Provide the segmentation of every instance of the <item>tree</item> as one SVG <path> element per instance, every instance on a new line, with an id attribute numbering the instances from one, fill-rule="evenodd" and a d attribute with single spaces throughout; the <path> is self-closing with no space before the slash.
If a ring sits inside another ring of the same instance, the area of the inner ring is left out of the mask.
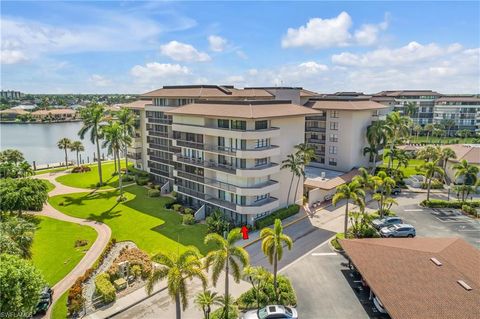
<path id="1" fill-rule="evenodd" d="M 472 133 L 468 130 L 465 129 L 457 131 L 457 136 L 464 139 L 468 138 L 471 134 Z"/>
<path id="2" fill-rule="evenodd" d="M 432 136 L 440 138 L 443 134 L 443 130 L 439 128 L 434 128 L 432 134 Z"/>
<path id="3" fill-rule="evenodd" d="M 74 141 L 70 146 L 70 150 L 76 152 L 76 160 L 77 166 L 80 166 L 79 156 L 79 152 L 83 152 L 85 149 L 81 141 Z"/>
<path id="4" fill-rule="evenodd" d="M 411 125 L 411 120 L 407 117 L 401 116 L 399 112 L 393 112 L 387 115 L 385 128 L 388 138 L 390 146 L 390 153 L 392 153 L 398 141 L 399 141 L 403 138 L 409 134 L 409 129 Z M 388 169 L 390 169 L 393 163 L 391 156 L 388 163 Z"/>
<path id="5" fill-rule="evenodd" d="M 452 119 L 442 119 L 441 122 L 446 131 L 446 137 L 450 137 L 450 133 L 451 129 L 455 126 L 455 121 Z"/>
<path id="6" fill-rule="evenodd" d="M 462 196 L 462 202 L 466 201 L 465 200 L 465 195 L 467 190 L 466 186 L 471 185 L 475 185 L 478 179 L 479 169 L 477 166 L 470 164 L 465 160 L 461 161 L 453 166 L 453 170 L 455 171 L 455 179 L 463 178 L 462 184 L 463 186 L 461 190 Z"/>
<path id="7" fill-rule="evenodd" d="M 395 171 L 398 171 L 400 167 L 400 166 L 404 166 L 406 168 L 409 164 L 410 157 L 408 153 L 406 151 L 398 149 L 395 149 L 393 155 L 395 160 L 396 158 L 397 162 L 397 166 L 395 167 Z"/>
<path id="8" fill-rule="evenodd" d="M 431 183 L 435 175 L 437 174 L 443 177 L 444 173 L 443 169 L 441 167 L 437 166 L 437 162 L 431 161 L 432 162 L 427 162 L 421 165 L 418 169 L 423 172 L 426 179 L 427 185 L 427 201 L 429 201 L 431 185 Z"/>
<path id="9" fill-rule="evenodd" d="M 417 103 L 415 102 L 408 102 L 404 105 L 403 110 L 403 114 L 408 117 L 413 118 L 414 116 L 417 112 Z"/>
<path id="10" fill-rule="evenodd" d="M 17 163 L 23 162 L 25 159 L 23 155 L 23 153 L 18 150 L 14 149 L 5 149 L 1 154 L 2 161 L 9 162 L 13 163 L 16 167 L 19 164 Z"/>
<path id="11" fill-rule="evenodd" d="M 260 307 L 260 294 L 263 289 L 269 281 L 271 281 L 272 274 L 270 273 L 264 268 L 260 266 L 246 266 L 243 272 L 244 274 L 244 279 L 248 280 L 251 284 L 256 296 L 257 308 L 258 310 Z"/>
<path id="12" fill-rule="evenodd" d="M 294 146 L 294 148 L 298 151 L 296 151 L 295 155 L 299 157 L 301 162 L 299 166 L 299 171 L 300 175 L 298 176 L 295 195 L 298 194 L 298 190 L 300 182 L 300 176 L 305 179 L 305 166 L 307 166 L 315 157 L 315 151 L 312 147 L 305 143 L 301 143 L 299 144 Z M 303 195 L 303 190 L 302 193 Z"/>
<path id="13" fill-rule="evenodd" d="M 380 217 L 383 218 L 384 214 L 394 201 L 390 197 L 392 190 L 396 185 L 396 181 L 385 173 L 384 171 L 380 171 L 376 175 L 372 177 L 372 182 L 373 180 L 375 194 L 373 195 L 373 199 L 377 200 L 379 208 Z"/>
<path id="14" fill-rule="evenodd" d="M 0 251 L 3 253 L 7 253 L 13 255 L 17 255 L 23 258 L 31 259 L 31 246 L 33 242 L 34 233 L 36 229 L 36 224 L 26 219 L 13 216 L 4 218 L 0 224 Z"/>
<path id="15" fill-rule="evenodd" d="M 359 171 L 358 175 L 353 178 L 353 180 L 357 181 L 364 190 L 373 190 L 374 186 L 373 182 L 372 177 L 365 168 L 362 167 L 357 170 Z"/>
<path id="16" fill-rule="evenodd" d="M 99 178 L 99 186 L 103 185 L 102 171 L 100 153 L 100 145 L 99 141 L 102 137 L 102 133 L 100 127 L 100 125 L 104 119 L 105 110 L 103 105 L 98 104 L 94 103 L 79 111 L 83 121 L 83 126 L 78 133 L 81 139 L 83 140 L 87 132 L 90 131 L 90 141 L 96 145 L 97 151 L 97 159 Z"/>
<path id="17" fill-rule="evenodd" d="M 379 152 L 385 145 L 387 140 L 386 131 L 386 122 L 382 120 L 378 120 L 380 121 L 375 121 L 370 125 L 367 128 L 366 136 L 368 141 L 369 145 L 363 149 L 363 156 L 369 154 L 369 157 L 373 163 L 372 170 L 372 174 L 376 169 L 376 164 Z"/>
<path id="18" fill-rule="evenodd" d="M 352 181 L 352 182 L 344 184 L 338 187 L 334 196 L 333 197 L 332 202 L 335 207 L 340 200 L 346 200 L 345 214 L 344 223 L 344 235 L 347 239 L 348 221 L 348 210 L 350 200 L 360 206 L 364 206 L 365 193 L 358 181 Z"/>
<path id="19" fill-rule="evenodd" d="M 216 293 L 209 290 L 204 290 L 196 295 L 195 302 L 196 306 L 201 309 L 204 315 L 204 319 L 208 319 L 210 318 L 211 308 L 213 306 L 218 306 L 223 304 L 222 301 L 223 298 Z"/>
<path id="20" fill-rule="evenodd" d="M 0 178 L 9 178 L 25 177 L 30 176 L 34 174 L 30 164 L 25 160 L 23 154 L 19 151 L 15 149 L 8 149 L 0 152 Z"/>
<path id="21" fill-rule="evenodd" d="M 167 279 L 167 288 L 169 296 L 175 301 L 176 307 L 176 318 L 180 319 L 182 309 L 185 310 L 188 305 L 188 296 L 187 279 L 191 280 L 195 277 L 201 280 L 204 290 L 207 284 L 207 279 L 203 271 L 199 251 L 194 247 L 188 247 L 185 251 L 179 254 L 174 253 L 170 254 L 159 253 L 152 258 L 152 260 L 160 265 L 160 267 L 154 268 L 147 282 L 146 289 L 148 294 L 152 293 L 154 285 L 163 279 Z"/>
<path id="22" fill-rule="evenodd" d="M 7 314 L 9 318 L 23 318 L 28 317 L 33 314 L 38 303 L 41 291 L 46 284 L 38 270 L 28 261 L 17 256 L 6 254 L 0 254 L 0 261 L 0 289 L 2 296 L 0 299 L 0 313 Z"/>
<path id="23" fill-rule="evenodd" d="M 225 231 L 229 231 L 231 224 L 225 217 L 222 211 L 215 209 L 210 216 L 206 217 L 205 222 L 207 226 L 207 229 L 208 233 L 216 233 L 220 235 L 222 235 Z"/>
<path id="24" fill-rule="evenodd" d="M 66 138 L 62 138 L 57 142 L 57 146 L 59 149 L 63 149 L 65 154 L 65 164 L 68 169 L 68 154 L 67 152 L 70 148 L 72 143 L 70 139 Z"/>
<path id="25" fill-rule="evenodd" d="M 122 108 L 117 114 L 118 122 L 121 124 L 124 141 L 128 141 L 127 137 L 130 137 L 130 143 L 125 143 L 124 148 L 125 166 L 126 172 L 128 175 L 128 160 L 127 151 L 128 147 L 131 143 L 131 139 L 135 133 L 135 115 L 130 109 L 126 108 Z"/>
<path id="26" fill-rule="evenodd" d="M 441 159 L 442 153 L 442 149 L 438 146 L 433 146 L 429 145 L 425 147 L 424 147 L 417 152 L 416 158 L 419 159 L 426 161 L 426 162 L 430 161 L 437 162 Z"/>
<path id="27" fill-rule="evenodd" d="M 448 162 L 449 159 L 456 159 L 456 154 L 454 150 L 448 147 L 444 147 L 441 151 L 441 154 L 440 159 L 442 163 L 442 167 L 444 171 L 446 170 L 446 166 Z"/>
<path id="28" fill-rule="evenodd" d="M 418 141 L 418 138 L 419 134 L 422 130 L 422 126 L 418 124 L 416 124 L 412 127 L 412 131 L 415 132 L 416 136 L 415 140 Z"/>
<path id="29" fill-rule="evenodd" d="M 244 248 L 236 245 L 236 244 L 242 237 L 240 230 L 241 229 L 235 228 L 228 233 L 225 240 L 221 235 L 215 233 L 207 234 L 204 239 L 205 244 L 214 244 L 218 249 L 209 252 L 206 257 L 205 262 L 207 270 L 212 266 L 212 280 L 215 287 L 221 272 L 225 269 L 225 292 L 224 296 L 228 299 L 229 295 L 229 273 L 233 276 L 234 280 L 238 283 L 241 278 L 241 270 L 249 264 L 249 256 Z M 225 313 L 228 318 L 228 309 L 225 307 Z"/>
<path id="30" fill-rule="evenodd" d="M 283 233 L 283 228 L 282 223 L 280 219 L 275 219 L 274 228 L 272 229 L 268 227 L 262 229 L 260 233 L 260 237 L 262 240 L 262 250 L 264 254 L 268 257 L 270 264 L 273 264 L 273 273 L 274 289 L 275 295 L 278 301 L 277 273 L 278 263 L 282 258 L 283 254 L 283 244 L 290 250 L 292 249 L 293 243 L 292 239 L 287 235 Z"/>
<path id="31" fill-rule="evenodd" d="M 25 211 L 41 211 L 48 198 L 47 186 L 42 180 L 26 178 L 16 179 L 7 178 L 7 179 L 0 179 L 0 212 L 3 214 L 9 213 L 21 215 Z"/>
<path id="32" fill-rule="evenodd" d="M 299 177 L 300 175 L 301 177 L 301 171 L 302 159 L 296 154 L 287 154 L 287 159 L 282 161 L 282 164 L 281 169 L 289 169 L 292 174 L 292 176 L 287 197 L 287 204 L 289 203 L 290 195 L 293 182 L 295 176 Z"/>
<path id="33" fill-rule="evenodd" d="M 434 129 L 434 125 L 432 124 L 427 124 L 426 126 L 425 124 L 424 131 L 428 132 L 427 133 L 427 138 L 426 142 L 429 143 L 430 139 L 430 135 L 433 131 Z"/>
<path id="34" fill-rule="evenodd" d="M 22 177 L 23 178 L 34 175 L 34 172 L 31 166 L 28 162 L 24 161 L 18 165 L 18 177 Z"/>

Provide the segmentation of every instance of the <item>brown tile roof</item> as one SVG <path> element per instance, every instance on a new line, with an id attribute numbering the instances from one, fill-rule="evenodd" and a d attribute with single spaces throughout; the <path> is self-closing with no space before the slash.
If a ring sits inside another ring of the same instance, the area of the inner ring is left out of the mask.
<path id="1" fill-rule="evenodd" d="M 152 101 L 150 100 L 139 100 L 124 104 L 123 103 L 122 107 L 133 109 L 144 109 L 146 105 L 151 104 L 152 104 Z"/>
<path id="2" fill-rule="evenodd" d="M 468 163 L 473 164 L 480 164 L 480 144 L 455 144 L 451 145 L 447 145 L 443 147 L 448 147 L 452 149 L 455 153 L 457 158 L 455 159 L 449 159 L 449 161 L 458 162 L 462 160 L 466 160 Z"/>
<path id="3" fill-rule="evenodd" d="M 238 97 L 251 98 L 273 98 L 273 95 L 263 89 L 255 88 L 239 89 L 229 86 L 201 85 L 194 85 L 190 86 L 164 86 L 163 88 L 148 92 L 142 95 L 144 97 L 155 97 L 178 98 L 226 98 L 233 97 L 240 98 Z"/>
<path id="4" fill-rule="evenodd" d="M 306 103 L 305 106 L 310 107 L 314 109 L 331 110 L 347 110 L 356 111 L 369 110 L 384 109 L 387 107 L 379 103 L 368 100 L 353 100 L 331 99 L 321 99 L 317 100 L 313 100 Z"/>
<path id="5" fill-rule="evenodd" d="M 318 96 L 319 94 L 313 91 L 308 90 L 304 89 L 301 89 L 300 94 L 301 97 L 311 97 Z"/>
<path id="6" fill-rule="evenodd" d="M 324 181 L 317 179 L 313 179 L 307 178 L 303 184 L 307 187 L 314 188 L 318 188 L 326 190 L 330 190 L 349 182 L 357 175 L 358 175 L 358 169 L 354 169 L 344 174 L 329 180 Z"/>
<path id="7" fill-rule="evenodd" d="M 22 109 L 8 109 L 0 111 L 0 114 L 14 114 L 21 115 L 29 113 L 29 112 Z"/>
<path id="8" fill-rule="evenodd" d="M 480 318 L 480 252 L 460 238 L 417 238 L 412 239 L 396 238 L 381 239 L 377 238 L 340 240 L 341 245 L 355 266 L 393 319 L 414 319 L 455 318 L 469 319 Z M 473 289 L 469 291 L 465 290 L 457 281 L 462 280 Z M 438 267 L 430 258 L 435 258 L 443 264 Z"/>
<path id="9" fill-rule="evenodd" d="M 285 101 L 233 101 L 229 102 L 225 101 L 199 101 L 199 102 L 182 106 L 169 111 L 165 111 L 166 113 L 174 115 L 190 115 L 218 117 L 240 118 L 249 119 L 280 117 L 300 116 L 316 114 L 319 113 L 314 110 L 298 105 L 289 103 Z"/>
<path id="10" fill-rule="evenodd" d="M 480 99 L 479 97 L 471 96 L 453 96 L 451 97 L 445 96 L 436 100 L 436 103 L 443 102 L 476 102 L 480 104 Z"/>
<path id="11" fill-rule="evenodd" d="M 76 112 L 75 110 L 69 109 L 51 109 L 49 110 L 40 110 L 33 112 L 32 111 L 32 115 L 44 115 L 53 114 L 51 115 L 60 114 L 75 114 Z"/>
<path id="12" fill-rule="evenodd" d="M 394 97 L 407 96 L 417 96 L 424 95 L 437 96 L 441 96 L 441 94 L 437 92 L 430 90 L 399 90 L 397 91 L 383 91 L 376 94 L 374 95 L 379 96 L 390 96 Z"/>

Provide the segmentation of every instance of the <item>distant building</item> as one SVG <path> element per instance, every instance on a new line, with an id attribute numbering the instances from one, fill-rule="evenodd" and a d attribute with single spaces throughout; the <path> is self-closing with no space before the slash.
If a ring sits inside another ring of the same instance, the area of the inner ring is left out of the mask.
<path id="1" fill-rule="evenodd" d="M 21 115 L 29 114 L 30 113 L 22 109 L 7 109 L 5 110 L 0 111 L 0 120 L 3 122 L 13 122 Z"/>
<path id="2" fill-rule="evenodd" d="M 470 96 L 442 96 L 435 101 L 433 122 L 437 124 L 445 123 L 446 120 L 451 120 L 453 125 L 450 130 L 450 135 L 454 136 L 456 132 L 460 130 L 479 131 L 480 129 L 480 98 L 471 94 Z"/>
<path id="3" fill-rule="evenodd" d="M 31 113 L 32 117 L 36 119 L 38 121 L 69 121 L 76 120 L 77 118 L 77 113 L 75 110 L 69 109 L 52 109 L 48 110 L 39 110 Z"/>
<path id="4" fill-rule="evenodd" d="M 8 90 L 2 90 L 0 93 L 1 98 L 10 99 L 19 99 L 24 96 L 24 93 L 18 91 Z"/>

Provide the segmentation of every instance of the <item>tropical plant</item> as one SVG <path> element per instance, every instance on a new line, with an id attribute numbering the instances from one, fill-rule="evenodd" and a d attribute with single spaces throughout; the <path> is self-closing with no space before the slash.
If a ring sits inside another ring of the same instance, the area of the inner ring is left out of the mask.
<path id="1" fill-rule="evenodd" d="M 418 137 L 420 133 L 422 130 L 422 126 L 418 124 L 416 124 L 412 127 L 412 131 L 415 132 L 416 136 L 416 141 L 418 141 Z"/>
<path id="2" fill-rule="evenodd" d="M 225 270 L 225 295 L 228 300 L 229 294 L 229 273 L 233 276 L 234 281 L 238 283 L 240 281 L 242 269 L 249 264 L 249 256 L 244 248 L 236 245 L 237 242 L 243 238 L 239 228 L 235 228 L 230 231 L 225 238 L 215 233 L 211 233 L 206 235 L 204 240 L 205 244 L 214 244 L 218 248 L 208 253 L 205 259 L 205 263 L 207 270 L 212 266 L 212 280 L 215 287 L 222 271 Z M 224 308 L 226 314 L 228 317 L 228 309 Z"/>
<path id="3" fill-rule="evenodd" d="M 445 129 L 446 133 L 446 137 L 450 137 L 450 132 L 453 127 L 455 127 L 455 121 L 452 119 L 442 119 L 441 122 L 442 125 Z"/>
<path id="4" fill-rule="evenodd" d="M 67 153 L 70 148 L 72 143 L 70 139 L 66 138 L 61 138 L 57 143 L 57 147 L 64 150 L 65 160 L 65 164 L 68 169 L 68 153 Z"/>
<path id="5" fill-rule="evenodd" d="M 455 179 L 463 178 L 462 184 L 463 186 L 461 190 L 462 198 L 462 202 L 464 202 L 466 197 L 467 190 L 466 186 L 472 185 L 476 185 L 478 181 L 479 167 L 476 166 L 469 163 L 465 160 L 463 160 L 453 166 L 453 170 L 455 171 Z"/>
<path id="6" fill-rule="evenodd" d="M 464 139 L 468 138 L 471 134 L 471 131 L 467 130 L 468 129 L 465 129 L 457 131 L 457 136 Z"/>
<path id="7" fill-rule="evenodd" d="M 302 175 L 302 171 L 301 167 L 302 165 L 302 161 L 301 157 L 296 154 L 287 154 L 287 159 L 282 161 L 282 164 L 281 169 L 289 169 L 292 174 L 287 197 L 287 204 L 289 203 L 290 195 L 293 183 L 295 176 L 299 177 Z"/>
<path id="8" fill-rule="evenodd" d="M 380 216 L 382 219 L 384 215 L 395 202 L 390 196 L 392 192 L 392 190 L 396 185 L 396 181 L 385 173 L 384 171 L 379 171 L 376 175 L 372 177 L 374 188 L 375 193 L 372 198 L 378 202 Z"/>
<path id="9" fill-rule="evenodd" d="M 87 132 L 90 131 L 90 141 L 96 145 L 97 151 L 97 161 L 99 177 L 99 185 L 103 186 L 102 170 L 100 154 L 100 143 L 99 141 L 102 137 L 102 131 L 99 127 L 104 120 L 105 109 L 103 105 L 94 103 L 88 106 L 80 111 L 80 114 L 83 121 L 83 126 L 78 133 L 81 139 L 83 140 Z"/>
<path id="10" fill-rule="evenodd" d="M 427 133 L 427 137 L 426 142 L 429 143 L 430 141 L 430 135 L 433 131 L 434 129 L 434 125 L 432 124 L 428 124 L 424 126 L 424 131 L 428 132 Z"/>
<path id="11" fill-rule="evenodd" d="M 386 128 L 385 130 L 386 122 L 383 120 L 373 121 L 373 123 L 367 127 L 367 131 L 366 135 L 369 145 L 363 149 L 363 154 L 364 156 L 368 154 L 373 164 L 372 168 L 372 172 L 375 172 L 376 168 L 376 164 L 379 152 L 385 145 L 387 141 Z"/>
<path id="12" fill-rule="evenodd" d="M 419 170 L 423 172 L 426 179 L 427 185 L 427 201 L 429 201 L 431 188 L 432 180 L 436 174 L 442 177 L 445 173 L 443 169 L 441 167 L 437 166 L 437 162 L 431 161 L 432 162 L 427 162 L 421 165 L 418 169 Z"/>
<path id="13" fill-rule="evenodd" d="M 411 119 L 416 113 L 418 108 L 416 102 L 408 102 L 404 105 L 403 109 L 403 113 L 405 116 L 409 116 Z"/>
<path id="14" fill-rule="evenodd" d="M 80 166 L 79 156 L 79 152 L 83 152 L 85 149 L 81 141 L 73 141 L 70 146 L 70 150 L 76 152 L 76 160 L 77 166 Z"/>
<path id="15" fill-rule="evenodd" d="M 280 219 L 276 219 L 273 228 L 263 228 L 260 233 L 260 237 L 262 240 L 262 250 L 264 254 L 268 257 L 269 263 L 273 265 L 273 276 L 274 288 L 276 296 L 278 302 L 278 285 L 277 280 L 278 262 L 282 259 L 283 255 L 283 244 L 290 250 L 292 249 L 293 243 L 292 239 L 287 235 L 283 233 L 283 228 L 282 223 Z"/>
<path id="16" fill-rule="evenodd" d="M 300 158 L 301 163 L 299 166 L 299 170 L 300 176 L 299 176 L 298 176 L 296 188 L 295 197 L 298 193 L 298 190 L 300 182 L 300 177 L 305 178 L 305 166 L 309 164 L 315 157 L 315 149 L 307 144 L 305 143 L 301 143 L 293 147 L 298 151 L 294 154 Z M 296 200 L 293 201 L 296 202 Z M 303 190 L 302 193 L 303 195 Z"/>
<path id="17" fill-rule="evenodd" d="M 18 163 L 23 162 L 25 159 L 23 153 L 18 150 L 14 149 L 7 149 L 0 153 L 0 158 L 2 162 L 10 162 L 14 164 L 14 165 L 18 165 Z"/>
<path id="18" fill-rule="evenodd" d="M 263 289 L 267 283 L 267 282 L 271 280 L 272 274 L 270 273 L 264 268 L 260 266 L 246 266 L 243 271 L 244 279 L 248 280 L 251 284 L 256 297 L 257 309 L 261 308 L 260 307 L 260 294 Z"/>
<path id="19" fill-rule="evenodd" d="M 201 309 L 204 315 L 204 319 L 209 319 L 210 317 L 211 310 L 212 306 L 219 306 L 223 304 L 223 298 L 216 293 L 209 290 L 203 290 L 203 291 L 197 294 L 195 299 L 195 303 L 199 309 Z"/>
<path id="20" fill-rule="evenodd" d="M 353 180 L 357 181 L 364 190 L 373 190 L 374 186 L 373 182 L 372 177 L 365 168 L 362 167 L 358 169 L 358 175 L 353 178 Z"/>
<path id="21" fill-rule="evenodd" d="M 34 175 L 34 172 L 31 166 L 28 162 L 24 161 L 18 164 L 18 177 L 26 177 Z"/>
<path id="22" fill-rule="evenodd" d="M 405 116 L 401 116 L 399 112 L 393 112 L 388 114 L 386 119 L 386 123 L 384 127 L 387 135 L 389 144 L 390 154 L 392 153 L 397 143 L 409 134 L 409 130 L 411 125 L 411 119 Z M 388 171 L 392 167 L 393 161 L 391 156 L 388 163 Z"/>
<path id="23" fill-rule="evenodd" d="M 441 159 L 442 153 L 442 149 L 438 146 L 434 146 L 428 145 L 420 149 L 417 153 L 416 158 L 419 159 L 426 161 L 426 162 L 430 161 L 437 162 Z"/>
<path id="24" fill-rule="evenodd" d="M 0 224 L 0 251 L 3 253 L 7 253 L 13 255 L 18 255 L 23 258 L 31 259 L 31 251 L 30 249 L 33 242 L 33 238 L 36 228 L 36 224 L 31 220 L 12 216 L 2 218 L 2 222 Z"/>
<path id="25" fill-rule="evenodd" d="M 442 162 L 442 167 L 444 171 L 446 170 L 446 166 L 448 162 L 449 159 L 456 159 L 456 154 L 454 150 L 449 147 L 444 147 L 441 151 L 440 161 Z"/>
<path id="26" fill-rule="evenodd" d="M 332 199 L 332 203 L 335 207 L 340 200 L 346 200 L 345 212 L 344 225 L 344 232 L 345 238 L 347 238 L 348 222 L 348 217 L 349 205 L 350 199 L 354 203 L 361 207 L 365 205 L 364 201 L 365 197 L 365 192 L 358 181 L 352 181 L 352 182 L 344 184 L 336 188 L 336 192 Z"/>
<path id="27" fill-rule="evenodd" d="M 409 162 L 411 158 L 409 154 L 404 150 L 396 149 L 394 149 L 393 155 L 395 160 L 397 160 L 397 166 L 393 169 L 396 171 L 398 171 L 401 165 L 402 166 L 406 168 L 409 164 Z"/>
<path id="28" fill-rule="evenodd" d="M 129 139 L 126 137 L 130 137 L 130 143 L 125 142 L 124 149 L 125 165 L 127 175 L 128 173 L 128 161 L 127 150 L 135 133 L 135 115 L 130 109 L 126 108 L 122 108 L 117 114 L 117 118 L 122 128 L 123 137 L 125 141 Z"/>
<path id="29" fill-rule="evenodd" d="M 197 248 L 189 246 L 183 253 L 172 253 L 168 254 L 160 253 L 156 255 L 151 259 L 161 266 L 154 268 L 147 282 L 146 289 L 148 294 L 152 293 L 154 285 L 163 279 L 167 279 L 167 288 L 169 296 L 175 301 L 176 309 L 176 318 L 180 319 L 182 309 L 185 310 L 188 305 L 188 296 L 187 279 L 197 278 L 201 280 L 204 289 L 206 288 L 207 280 L 202 268 L 201 256 Z"/>
<path id="30" fill-rule="evenodd" d="M 27 178 L 15 179 L 8 178 L 6 179 L 0 179 L 0 211 L 3 215 L 7 213 L 21 215 L 25 211 L 41 211 L 48 198 L 48 193 L 46 184 L 43 180 Z"/>
<path id="31" fill-rule="evenodd" d="M 207 229 L 208 233 L 216 233 L 222 236 L 225 231 L 229 231 L 232 225 L 231 224 L 225 217 L 222 211 L 215 209 L 210 216 L 206 217 L 205 222 L 207 226 Z"/>

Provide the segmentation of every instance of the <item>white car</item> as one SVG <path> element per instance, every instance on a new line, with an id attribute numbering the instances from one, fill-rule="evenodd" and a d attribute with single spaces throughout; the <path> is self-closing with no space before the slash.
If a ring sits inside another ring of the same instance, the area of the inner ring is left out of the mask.
<path id="1" fill-rule="evenodd" d="M 265 307 L 258 310 L 252 310 L 245 313 L 242 318 L 245 319 L 278 319 L 298 319 L 298 315 L 295 308 L 279 305 L 269 305 Z"/>
<path id="2" fill-rule="evenodd" d="M 385 310 L 383 305 L 378 297 L 375 296 L 373 300 L 373 302 L 378 311 L 383 314 L 387 314 L 387 311 Z"/>

